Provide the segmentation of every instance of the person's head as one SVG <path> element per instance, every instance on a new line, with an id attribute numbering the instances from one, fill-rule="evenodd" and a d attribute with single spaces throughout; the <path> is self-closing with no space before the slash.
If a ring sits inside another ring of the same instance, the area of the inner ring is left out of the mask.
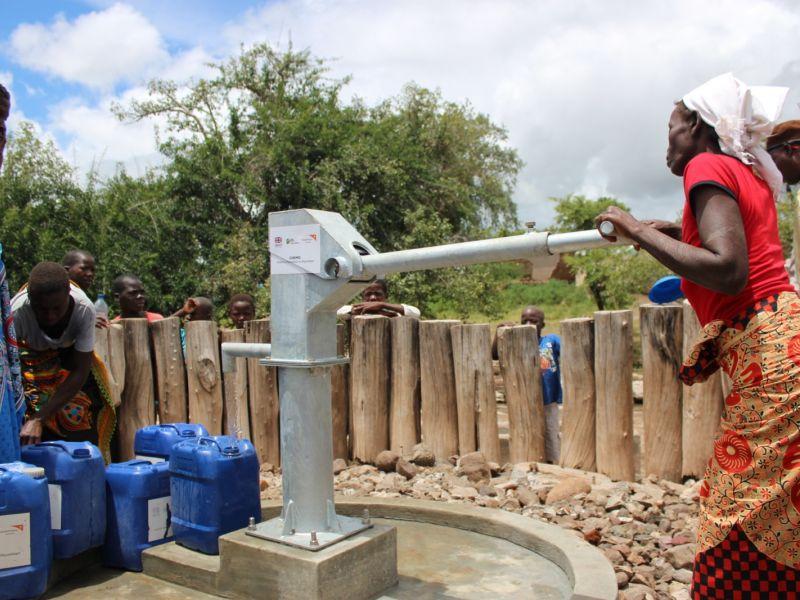
<path id="1" fill-rule="evenodd" d="M 248 294 L 236 294 L 230 300 L 228 304 L 228 315 L 238 330 L 244 328 L 244 323 L 255 319 L 255 302 L 253 297 Z"/>
<path id="2" fill-rule="evenodd" d="M 698 113 L 687 108 L 683 101 L 678 101 L 675 105 L 669 120 L 668 147 L 666 158 L 667 166 L 674 175 L 682 176 L 686 167 L 690 160 L 700 153 L 708 151 L 720 152 L 718 138 L 715 129 L 703 121 Z"/>
<path id="3" fill-rule="evenodd" d="M 10 94 L 6 88 L 0 83 L 0 167 L 2 167 L 3 159 L 3 154 L 6 142 L 6 132 L 7 134 L 6 124 L 10 111 Z"/>
<path id="4" fill-rule="evenodd" d="M 538 336 L 540 336 L 545 325 L 545 317 L 544 313 L 540 308 L 531 305 L 524 308 L 521 314 L 520 321 L 522 325 L 532 325 L 536 327 Z"/>
<path id="5" fill-rule="evenodd" d="M 125 274 L 117 277 L 112 284 L 112 293 L 120 308 L 121 313 L 123 317 L 139 317 L 144 316 L 146 304 L 146 297 L 144 288 L 142 282 L 137 276 L 130 274 Z"/>
<path id="6" fill-rule="evenodd" d="M 74 249 L 66 253 L 62 260 L 62 264 L 70 279 L 79 285 L 85 291 L 89 289 L 94 281 L 95 271 L 95 259 L 90 253 L 84 250 Z"/>
<path id="7" fill-rule="evenodd" d="M 785 183 L 792 185 L 800 183 L 800 120 L 791 120 L 778 124 L 766 141 L 766 148 L 782 175 Z"/>
<path id="8" fill-rule="evenodd" d="M 27 290 L 30 303 L 37 321 L 40 327 L 52 327 L 61 321 L 66 315 L 69 309 L 70 292 L 69 281 L 66 271 L 62 266 L 54 262 L 40 262 L 32 270 L 29 277 Z"/>
<path id="9" fill-rule="evenodd" d="M 382 279 L 377 279 L 368 285 L 364 290 L 362 294 L 362 298 L 364 302 L 385 302 L 388 297 L 388 286 L 386 281 Z"/>
<path id="10" fill-rule="evenodd" d="M 185 317 L 187 321 L 209 321 L 213 320 L 213 316 L 214 306 L 212 301 L 205 297 L 194 297 L 195 305 L 195 309 Z"/>

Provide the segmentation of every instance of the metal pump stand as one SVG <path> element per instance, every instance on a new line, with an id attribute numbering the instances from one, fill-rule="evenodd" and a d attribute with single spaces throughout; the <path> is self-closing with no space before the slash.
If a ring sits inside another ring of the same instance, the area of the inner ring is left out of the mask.
<path id="1" fill-rule="evenodd" d="M 234 356 L 262 356 L 261 364 L 278 368 L 280 407 L 281 458 L 283 477 L 283 508 L 281 516 L 248 528 L 247 534 L 280 543 L 316 551 L 371 527 L 368 514 L 361 519 L 336 515 L 333 497 L 333 471 L 331 393 L 330 371 L 332 366 L 346 363 L 349 359 L 336 355 L 336 311 L 377 277 L 387 274 L 501 261 L 525 259 L 533 262 L 556 254 L 612 245 L 595 230 L 561 234 L 533 231 L 520 235 L 379 254 L 339 213 L 301 209 L 270 214 L 271 290 L 272 345 L 222 344 L 223 364 L 229 371 L 235 368 Z M 614 233 L 612 228 L 603 230 L 607 234 Z"/>

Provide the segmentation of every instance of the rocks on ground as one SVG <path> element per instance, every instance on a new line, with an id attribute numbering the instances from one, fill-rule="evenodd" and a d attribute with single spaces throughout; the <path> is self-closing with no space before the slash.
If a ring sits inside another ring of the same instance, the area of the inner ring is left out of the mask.
<path id="1" fill-rule="evenodd" d="M 432 452 L 418 444 L 410 455 L 403 457 L 389 451 L 379 454 L 378 466 L 354 464 L 349 466 L 342 459 L 334 462 L 336 492 L 348 496 L 406 497 L 447 502 L 466 502 L 474 505 L 510 511 L 561 526 L 595 546 L 604 553 L 614 567 L 621 598 L 629 600 L 661 599 L 688 600 L 697 516 L 699 482 L 689 481 L 686 485 L 652 479 L 636 482 L 614 482 L 604 475 L 538 463 L 492 464 L 479 452 L 464 455 L 454 462 L 437 463 Z M 261 470 L 262 498 L 280 498 L 281 475 L 278 469 Z"/>

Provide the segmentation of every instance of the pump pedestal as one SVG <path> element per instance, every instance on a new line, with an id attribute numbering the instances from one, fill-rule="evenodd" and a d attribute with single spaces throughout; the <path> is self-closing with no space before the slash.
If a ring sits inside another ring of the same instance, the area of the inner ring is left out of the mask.
<path id="1" fill-rule="evenodd" d="M 369 529 L 315 552 L 302 549 L 248 535 L 242 530 L 220 537 L 220 566 L 218 578 L 218 592 L 227 597 L 240 598 L 265 598 L 287 600 L 338 600 L 344 598 L 355 600 L 366 600 L 374 597 L 398 583 L 396 528 L 384 525 L 373 525 Z"/>

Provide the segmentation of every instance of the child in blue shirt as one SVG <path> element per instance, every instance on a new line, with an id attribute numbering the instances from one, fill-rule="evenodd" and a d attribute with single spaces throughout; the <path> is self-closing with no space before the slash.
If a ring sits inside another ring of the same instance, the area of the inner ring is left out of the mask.
<path id="1" fill-rule="evenodd" d="M 520 322 L 524 325 L 532 325 L 536 327 L 539 338 L 540 372 L 541 372 L 545 422 L 545 457 L 548 462 L 557 463 L 560 457 L 559 414 L 559 407 L 562 403 L 562 391 L 560 379 L 560 339 L 556 334 L 541 335 L 545 324 L 545 316 L 543 311 L 535 306 L 528 306 L 522 312 Z"/>

